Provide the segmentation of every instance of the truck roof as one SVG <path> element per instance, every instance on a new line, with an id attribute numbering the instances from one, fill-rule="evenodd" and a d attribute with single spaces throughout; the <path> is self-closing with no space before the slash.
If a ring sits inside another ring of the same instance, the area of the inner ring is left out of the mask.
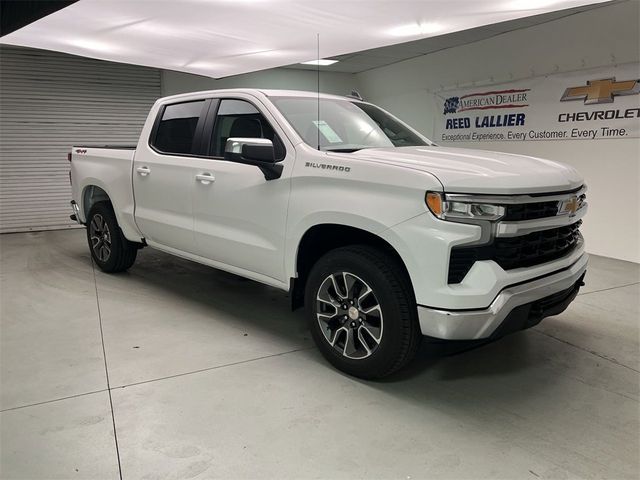
<path id="1" fill-rule="evenodd" d="M 167 100 L 177 100 L 183 98 L 191 98 L 199 96 L 206 96 L 212 94 L 235 94 L 239 93 L 252 94 L 260 93 L 268 97 L 281 97 L 285 96 L 294 97 L 310 97 L 317 98 L 318 96 L 323 99 L 337 99 L 353 101 L 358 99 L 353 97 L 336 95 L 323 93 L 318 94 L 318 92 L 313 91 L 274 89 L 248 88 L 234 88 L 232 89 L 219 89 L 200 91 L 189 92 L 160 98 L 159 101 L 164 102 Z"/>

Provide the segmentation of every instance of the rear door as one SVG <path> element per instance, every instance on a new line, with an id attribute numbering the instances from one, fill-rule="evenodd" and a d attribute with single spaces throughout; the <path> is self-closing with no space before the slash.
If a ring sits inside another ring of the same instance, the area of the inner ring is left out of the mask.
<path id="1" fill-rule="evenodd" d="M 138 149 L 135 156 L 133 168 L 133 186 L 135 198 L 135 220 L 148 242 L 185 252 L 194 253 L 195 249 L 193 217 L 193 193 L 194 187 L 193 162 L 201 147 L 201 133 L 211 100 L 197 100 L 165 105 L 160 109 L 150 136 L 148 147 Z"/>
<path id="2" fill-rule="evenodd" d="M 222 98 L 211 108 L 203 136 L 203 147 L 208 153 L 208 158 L 197 159 L 195 163 L 194 220 L 197 254 L 226 265 L 269 277 L 280 282 L 285 281 L 283 261 L 287 210 L 290 191 L 290 177 L 294 159 L 294 150 L 267 109 L 251 97 L 239 95 L 232 98 Z M 276 157 L 282 160 L 284 168 L 281 178 L 267 181 L 260 169 L 254 166 L 241 164 L 223 159 L 226 140 L 231 137 L 264 138 L 272 140 L 276 149 Z"/>

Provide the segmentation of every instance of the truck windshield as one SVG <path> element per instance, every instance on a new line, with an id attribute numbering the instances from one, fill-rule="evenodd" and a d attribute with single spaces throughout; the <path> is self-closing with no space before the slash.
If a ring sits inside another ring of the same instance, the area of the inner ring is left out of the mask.
<path id="1" fill-rule="evenodd" d="M 431 145 L 431 143 L 379 108 L 370 104 L 346 100 L 320 98 L 318 119 L 318 99 L 311 97 L 290 97 L 270 97 L 273 103 L 308 145 L 326 151 L 351 152 L 366 148 L 417 146 Z"/>

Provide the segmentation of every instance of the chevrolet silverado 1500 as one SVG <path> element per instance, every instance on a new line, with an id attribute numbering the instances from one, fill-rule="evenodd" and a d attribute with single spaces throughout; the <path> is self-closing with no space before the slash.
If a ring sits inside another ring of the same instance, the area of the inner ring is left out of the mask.
<path id="1" fill-rule="evenodd" d="M 87 227 L 88 244 L 94 261 L 104 272 L 120 272 L 133 266 L 139 247 L 148 246 L 288 291 L 294 308 L 304 306 L 309 327 L 320 351 L 336 367 L 362 378 L 379 378 L 397 371 L 413 357 L 422 336 L 448 340 L 488 340 L 537 324 L 542 318 L 562 312 L 577 295 L 588 262 L 579 228 L 587 207 L 584 181 L 574 169 L 556 162 L 519 155 L 438 146 L 384 110 L 355 98 L 291 91 L 236 89 L 183 94 L 158 100 L 151 110 L 136 147 L 74 146 L 70 154 L 74 212 L 72 217 Z"/>

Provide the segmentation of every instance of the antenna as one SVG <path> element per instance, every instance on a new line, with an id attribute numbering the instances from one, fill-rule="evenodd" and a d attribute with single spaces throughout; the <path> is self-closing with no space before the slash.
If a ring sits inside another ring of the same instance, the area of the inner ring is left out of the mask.
<path id="1" fill-rule="evenodd" d="M 316 127 L 317 131 L 317 150 L 320 151 L 320 48 L 319 39 L 320 35 L 317 32 L 317 123 Z"/>

